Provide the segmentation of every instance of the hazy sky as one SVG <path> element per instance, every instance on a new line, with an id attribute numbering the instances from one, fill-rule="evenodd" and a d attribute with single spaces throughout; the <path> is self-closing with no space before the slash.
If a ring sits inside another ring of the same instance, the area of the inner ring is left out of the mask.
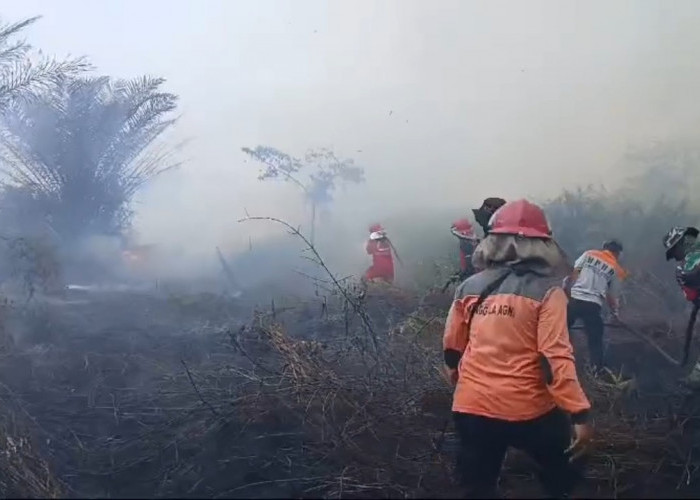
<path id="1" fill-rule="evenodd" d="M 0 0 L 0 12 L 7 21 L 40 14 L 45 17 L 25 32 L 29 42 L 51 54 L 87 55 L 102 73 L 126 78 L 146 73 L 167 77 L 168 89 L 180 95 L 182 117 L 172 139 L 193 138 L 185 151 L 186 166 L 149 187 L 139 208 L 141 229 L 153 238 L 174 240 L 182 234 L 197 235 L 204 246 L 247 241 L 250 228 L 234 223 L 246 207 L 250 213 L 285 216 L 300 221 L 302 208 L 294 190 L 256 181 L 257 168 L 242 155 L 240 147 L 268 144 L 298 155 L 311 147 L 328 146 L 366 166 L 367 184 L 341 194 L 335 216 L 357 228 L 396 211 L 453 206 L 458 211 L 476 205 L 487 195 L 549 197 L 564 186 L 618 180 L 620 159 L 629 144 L 684 135 L 700 126 L 700 101 L 695 97 L 700 83 L 700 1 L 534 1 L 402 0 L 396 1 L 138 0 Z"/>

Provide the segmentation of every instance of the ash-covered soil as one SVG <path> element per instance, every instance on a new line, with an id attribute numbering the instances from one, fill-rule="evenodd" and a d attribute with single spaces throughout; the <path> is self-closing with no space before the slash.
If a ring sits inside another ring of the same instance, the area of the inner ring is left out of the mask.
<path id="1" fill-rule="evenodd" d="M 350 299 L 331 295 L 272 301 L 234 300 L 211 294 L 123 293 L 72 293 L 59 299 L 5 307 L 5 330 L 15 338 L 2 354 L 0 394 L 13 418 L 25 421 L 36 448 L 62 486 L 62 495 L 76 497 L 351 497 L 459 497 L 460 491 L 452 482 L 453 454 L 456 444 L 450 425 L 450 392 L 439 376 L 441 331 L 450 295 L 414 296 L 395 289 L 378 288 Z M 682 373 L 630 334 L 610 330 L 608 356 L 633 382 L 604 384 L 588 378 L 582 365 L 581 373 L 596 409 L 597 443 L 581 493 L 592 497 L 698 497 L 700 466 L 699 402 L 679 389 L 676 379 Z M 501 487 L 507 497 L 530 497 L 540 492 L 527 458 L 513 451 L 506 461 Z M 643 329 L 676 356 L 682 343 L 677 336 L 658 333 L 664 326 L 644 324 Z M 585 355 L 583 332 L 571 332 L 582 359 Z"/>

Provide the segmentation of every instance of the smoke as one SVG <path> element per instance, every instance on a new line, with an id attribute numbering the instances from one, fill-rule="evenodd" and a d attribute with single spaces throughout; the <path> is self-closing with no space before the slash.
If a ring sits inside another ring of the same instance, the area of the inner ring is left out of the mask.
<path id="1" fill-rule="evenodd" d="M 183 115 L 172 141 L 190 138 L 184 166 L 155 180 L 139 196 L 137 226 L 142 242 L 162 246 L 173 256 L 172 272 L 194 274 L 207 266 L 216 267 L 216 245 L 230 255 L 241 255 L 285 234 L 282 228 L 266 223 L 237 223 L 245 214 L 275 216 L 305 227 L 309 208 L 293 186 L 257 182 L 258 168 L 239 149 L 245 145 L 266 144 L 298 157 L 311 148 L 326 147 L 364 167 L 367 183 L 340 193 L 319 221 L 318 244 L 342 272 L 362 273 L 367 263 L 362 247 L 369 222 L 417 218 L 435 212 L 459 216 L 488 196 L 548 198 L 567 188 L 594 183 L 613 189 L 650 166 L 625 159 L 630 148 L 680 140 L 696 148 L 700 105 L 693 97 L 699 82 L 700 5 L 692 1 L 585 1 L 476 2 L 445 0 L 437 4 L 409 0 L 378 2 L 329 3 L 318 1 L 200 2 L 195 10 L 183 4 L 155 0 L 146 5 L 124 2 L 119 11 L 75 3 L 11 5 L 5 16 L 45 13 L 45 22 L 32 29 L 33 44 L 61 53 L 88 53 L 102 72 L 124 77 L 148 72 L 166 77 L 168 89 L 181 97 Z M 113 30 L 116 20 L 145 19 L 166 7 L 169 14 L 165 26 L 131 22 L 129 37 Z"/>

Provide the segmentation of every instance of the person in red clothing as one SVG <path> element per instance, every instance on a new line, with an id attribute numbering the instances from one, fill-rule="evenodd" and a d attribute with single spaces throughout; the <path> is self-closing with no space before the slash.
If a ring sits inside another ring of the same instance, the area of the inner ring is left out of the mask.
<path id="1" fill-rule="evenodd" d="M 501 467 L 508 447 L 516 447 L 528 453 L 541 467 L 540 479 L 548 495 L 557 498 L 567 498 L 580 475 L 579 465 L 571 462 L 587 451 L 593 432 L 589 419 L 590 404 L 578 380 L 567 325 L 567 297 L 560 285 L 562 277 L 571 270 L 566 257 L 552 237 L 547 219 L 540 208 L 524 200 L 507 203 L 495 212 L 490 220 L 487 235 L 474 252 L 473 263 L 483 271 L 471 276 L 458 287 L 446 321 L 443 343 L 446 378 L 455 386 L 452 409 L 455 425 L 461 444 L 457 467 L 469 498 L 495 498 Z M 575 436 L 571 442 L 571 424 Z"/>
<path id="2" fill-rule="evenodd" d="M 455 276 L 455 281 L 462 281 L 471 275 L 475 272 L 471 262 L 471 258 L 475 248 L 478 243 L 478 239 L 475 233 L 473 225 L 468 219 L 464 218 L 454 222 L 451 227 L 451 233 L 458 238 L 459 242 L 460 258 L 460 271 Z"/>
<path id="3" fill-rule="evenodd" d="M 366 245 L 366 253 L 372 256 L 372 266 L 365 272 L 365 279 L 369 281 L 379 280 L 389 283 L 393 283 L 394 277 L 394 268 L 392 251 L 392 247 L 384 229 L 380 224 L 373 224 L 369 229 L 370 235 Z"/>

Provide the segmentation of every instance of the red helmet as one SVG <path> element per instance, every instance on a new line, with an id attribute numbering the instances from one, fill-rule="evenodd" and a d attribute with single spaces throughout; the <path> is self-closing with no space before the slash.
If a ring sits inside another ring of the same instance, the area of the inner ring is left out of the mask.
<path id="1" fill-rule="evenodd" d="M 506 234 L 517 235 L 530 238 L 552 238 L 552 232 L 546 216 L 540 207 L 523 199 L 507 203 L 497 210 L 492 216 L 489 222 L 489 234 Z"/>
<path id="2" fill-rule="evenodd" d="M 377 223 L 376 224 L 372 224 L 369 228 L 369 232 L 372 233 L 376 232 L 380 232 L 384 231 L 384 229 L 381 224 Z"/>
<path id="3" fill-rule="evenodd" d="M 468 239 L 474 237 L 474 231 L 472 225 L 468 219 L 461 219 L 454 222 L 451 227 L 451 233 L 460 238 Z"/>

